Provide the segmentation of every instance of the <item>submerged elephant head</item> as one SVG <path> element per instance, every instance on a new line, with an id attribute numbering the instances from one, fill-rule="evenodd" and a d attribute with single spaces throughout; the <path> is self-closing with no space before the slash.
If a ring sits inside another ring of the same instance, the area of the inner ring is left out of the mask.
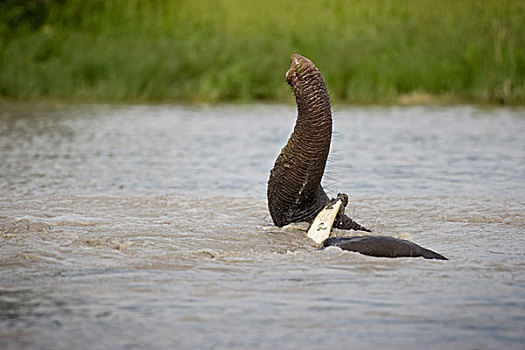
<path id="1" fill-rule="evenodd" d="M 329 99 L 324 81 L 317 67 L 307 58 L 294 54 L 291 58 L 290 68 L 286 74 L 285 79 L 292 88 L 295 96 L 298 112 L 296 123 L 291 136 L 279 155 L 270 174 L 267 193 L 269 209 L 274 225 L 283 226 L 293 222 L 306 221 L 310 223 L 330 200 L 322 187 L 321 182 L 330 148 L 332 129 L 332 119 Z M 345 250 L 353 251 L 368 255 L 382 257 L 422 257 L 432 259 L 446 259 L 445 257 L 408 241 L 386 236 L 363 236 L 359 237 L 347 237 L 329 238 L 324 241 L 324 247 L 337 246 Z M 370 231 L 340 212 L 333 225 L 337 228 Z M 345 207 L 348 201 L 346 194 L 340 194 Z"/>

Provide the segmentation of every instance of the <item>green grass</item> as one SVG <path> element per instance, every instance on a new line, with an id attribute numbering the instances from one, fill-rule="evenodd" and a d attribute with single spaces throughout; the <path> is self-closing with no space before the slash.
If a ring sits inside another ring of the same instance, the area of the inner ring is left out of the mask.
<path id="1" fill-rule="evenodd" d="M 292 53 L 299 53 L 313 59 L 323 74 L 333 99 L 339 102 L 394 103 L 406 95 L 434 96 L 473 102 L 525 103 L 525 2 L 516 0 L 443 0 L 291 1 L 195 0 L 191 1 L 91 0 L 36 0 L 28 1 L 6 0 L 0 4 L 0 96 L 17 99 L 52 98 L 79 100 L 160 101 L 245 101 L 266 100 L 289 101 L 290 93 L 283 79 Z"/>

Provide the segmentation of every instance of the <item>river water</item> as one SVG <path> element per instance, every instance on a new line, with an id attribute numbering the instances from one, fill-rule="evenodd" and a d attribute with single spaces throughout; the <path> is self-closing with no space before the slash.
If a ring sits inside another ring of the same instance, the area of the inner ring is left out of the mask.
<path id="1" fill-rule="evenodd" d="M 294 126 L 295 107 L 284 105 L 221 106 L 0 104 L 0 349 L 173 349 L 220 348 L 235 349 L 378 349 L 525 349 L 525 108 L 440 107 L 335 107 L 335 135 L 324 183 L 330 196 L 343 191 L 350 195 L 348 214 L 377 233 L 409 239 L 448 257 L 449 261 L 374 258 L 333 248 L 317 251 L 305 237 L 304 224 L 280 229 L 273 226 L 266 206 L 266 184 L 271 166 Z"/>

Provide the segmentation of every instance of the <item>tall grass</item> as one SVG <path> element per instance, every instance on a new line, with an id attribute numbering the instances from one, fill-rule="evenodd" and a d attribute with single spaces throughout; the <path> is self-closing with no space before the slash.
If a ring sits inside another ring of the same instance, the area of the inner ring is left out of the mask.
<path id="1" fill-rule="evenodd" d="M 290 93 L 282 80 L 292 53 L 300 53 L 312 59 L 322 71 L 333 98 L 343 102 L 393 102 L 408 94 L 434 95 L 474 101 L 525 103 L 525 2 L 513 0 L 409 0 L 283 1 L 206 0 L 178 1 L 156 0 L 68 0 L 38 0 L 26 1 L 6 0 L 0 6 L 0 96 L 22 99 L 52 97 L 68 99 L 219 101 L 288 100 Z"/>

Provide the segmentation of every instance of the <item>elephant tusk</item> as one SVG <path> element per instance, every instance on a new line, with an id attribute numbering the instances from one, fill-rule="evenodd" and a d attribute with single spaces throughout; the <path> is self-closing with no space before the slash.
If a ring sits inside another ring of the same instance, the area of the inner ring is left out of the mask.
<path id="1" fill-rule="evenodd" d="M 318 245 L 325 241 L 330 235 L 331 230 L 335 220 L 338 215 L 343 204 L 343 200 L 341 198 L 333 199 L 319 212 L 310 226 L 307 233 L 307 237 L 313 240 Z"/>

